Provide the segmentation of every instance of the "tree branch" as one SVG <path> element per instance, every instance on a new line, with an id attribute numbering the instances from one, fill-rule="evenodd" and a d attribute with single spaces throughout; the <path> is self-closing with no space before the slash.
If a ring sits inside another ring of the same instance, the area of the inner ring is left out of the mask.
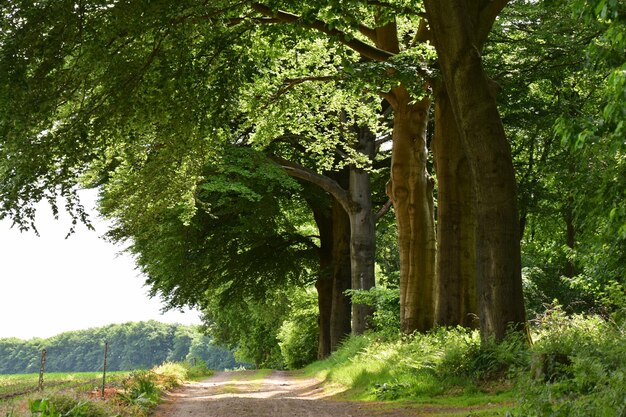
<path id="1" fill-rule="evenodd" d="M 378 223 L 378 222 L 384 215 L 388 213 L 392 205 L 392 201 L 393 200 L 389 199 L 387 201 L 376 214 L 375 217 L 375 222 Z"/>
<path id="2" fill-rule="evenodd" d="M 297 78 L 291 79 L 285 79 L 284 84 L 276 93 L 271 96 L 272 101 L 273 100 L 278 98 L 296 86 L 303 83 L 312 81 L 317 82 L 325 82 L 337 80 L 337 76 L 310 76 L 308 77 Z"/>
<path id="3" fill-rule="evenodd" d="M 252 3 L 252 8 L 256 11 L 268 17 L 275 18 L 287 23 L 293 23 L 303 27 L 313 29 L 335 38 L 340 42 L 354 50 L 363 56 L 376 61 L 384 62 L 395 55 L 391 53 L 377 48 L 360 40 L 355 38 L 341 30 L 329 28 L 327 24 L 323 21 L 316 19 L 309 22 L 303 21 L 300 16 L 284 11 L 274 11 L 267 6 L 257 3 Z"/>
<path id="4" fill-rule="evenodd" d="M 368 0 L 366 4 L 370 5 L 391 9 L 391 10 L 405 14 L 416 15 L 422 17 L 426 17 L 426 13 L 407 7 L 403 7 L 377 0 Z"/>
<path id="5" fill-rule="evenodd" d="M 285 170 L 288 175 L 311 183 L 319 187 L 330 194 L 337 199 L 345 210 L 349 213 L 354 211 L 356 209 L 356 205 L 351 199 L 348 192 L 344 189 L 335 181 L 310 169 L 303 167 L 296 163 L 274 155 L 269 157 L 280 165 Z"/>
<path id="6" fill-rule="evenodd" d="M 287 141 L 294 146 L 298 145 L 298 143 L 291 140 L 292 139 L 304 141 L 312 144 L 315 143 L 315 139 L 304 135 L 298 134 L 288 133 L 279 136 L 274 140 L 279 141 Z M 347 160 L 349 158 L 348 154 L 347 154 L 339 149 L 335 149 L 334 152 L 338 156 L 342 158 Z M 303 146 L 302 149 L 306 149 Z"/>
<path id="7" fill-rule="evenodd" d="M 509 0 L 483 0 L 484 6 L 480 11 L 478 24 L 476 30 L 476 40 L 478 48 L 481 49 L 486 41 L 490 31 L 496 18 L 503 8 L 508 4 Z"/>
<path id="8" fill-rule="evenodd" d="M 377 35 L 375 29 L 373 29 L 363 24 L 359 24 L 358 28 L 359 32 L 365 36 L 373 42 L 376 42 Z"/>

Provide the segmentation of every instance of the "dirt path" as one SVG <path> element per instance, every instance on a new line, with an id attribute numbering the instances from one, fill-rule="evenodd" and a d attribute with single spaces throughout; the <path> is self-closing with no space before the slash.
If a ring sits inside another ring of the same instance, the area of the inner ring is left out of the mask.
<path id="1" fill-rule="evenodd" d="M 436 410 L 425 407 L 418 408 L 397 406 L 390 409 L 388 404 L 337 401 L 330 398 L 334 393 L 323 390 L 318 380 L 298 377 L 289 372 L 275 371 L 265 378 L 255 378 L 256 373 L 251 371 L 219 373 L 213 377 L 204 381 L 186 384 L 181 388 L 167 395 L 164 403 L 158 406 L 153 417 L 242 417 L 246 416 L 261 417 L 353 417 L 380 416 L 389 417 L 412 416 L 428 416 L 437 415 L 443 411 L 455 413 L 461 410 L 453 408 L 443 409 L 438 406 Z"/>

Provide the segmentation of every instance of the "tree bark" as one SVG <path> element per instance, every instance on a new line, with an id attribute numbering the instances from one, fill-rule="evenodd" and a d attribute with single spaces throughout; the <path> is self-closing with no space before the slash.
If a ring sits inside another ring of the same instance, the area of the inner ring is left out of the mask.
<path id="1" fill-rule="evenodd" d="M 426 129 L 430 104 L 427 98 L 415 103 L 403 87 L 396 87 L 393 92 L 394 121 L 391 172 L 391 179 L 388 185 L 388 195 L 392 199 L 398 227 L 400 258 L 400 308 L 401 330 L 406 333 L 426 331 L 433 327 L 434 319 L 433 286 L 435 279 L 436 244 L 433 199 L 433 182 L 427 171 L 427 158 Z"/>
<path id="2" fill-rule="evenodd" d="M 477 33 L 485 24 L 476 25 L 473 19 L 483 14 L 477 7 L 497 2 L 454 0 L 424 0 L 426 11 L 444 81 L 467 157 L 473 181 L 477 226 L 477 277 L 478 305 L 481 335 L 484 340 L 491 338 L 502 340 L 511 326 L 519 330 L 526 331 L 526 322 L 522 291 L 519 228 L 516 185 L 511 152 L 497 108 L 492 83 L 484 72 L 480 52 L 482 33 Z"/>
<path id="3" fill-rule="evenodd" d="M 351 268 L 350 245 L 350 220 L 347 214 L 339 202 L 335 199 L 331 197 L 332 205 L 333 240 L 332 265 L 333 284 L 332 291 L 332 311 L 330 323 L 330 351 L 333 352 L 338 348 L 340 343 L 351 331 L 351 298 L 345 294 L 345 291 L 351 288 Z"/>
<path id="4" fill-rule="evenodd" d="M 318 343 L 318 359 L 323 359 L 329 356 L 332 351 L 331 348 L 331 331 L 332 319 L 333 283 L 332 279 L 328 279 L 326 276 L 318 278 L 315 284 L 316 289 L 318 293 L 318 308 L 319 312 L 318 321 L 319 326 Z M 322 273 L 327 274 L 324 270 Z"/>
<path id="5" fill-rule="evenodd" d="M 352 289 L 369 290 L 375 286 L 375 221 L 371 198 L 371 190 L 369 173 L 363 169 L 351 165 L 350 170 L 349 190 L 351 199 L 354 204 L 354 209 L 350 214 L 351 236 L 351 275 Z M 361 334 L 369 327 L 368 319 L 373 314 L 374 310 L 372 306 L 352 303 L 352 334 Z M 358 134 L 359 142 L 356 150 L 372 159 L 374 152 L 375 136 L 366 128 L 360 128 Z"/>
<path id="6" fill-rule="evenodd" d="M 435 280 L 436 237 L 435 230 L 433 196 L 433 183 L 427 171 L 428 154 L 426 136 L 426 129 L 430 104 L 429 100 L 425 98 L 415 103 L 405 87 L 400 85 L 384 96 L 393 107 L 394 117 L 391 175 L 387 192 L 393 203 L 398 229 L 400 257 L 400 312 L 401 330 L 406 333 L 429 330 L 434 325 L 434 310 L 433 287 Z M 401 50 L 396 25 L 393 21 L 375 28 L 375 39 L 377 48 L 396 54 Z"/>
<path id="7" fill-rule="evenodd" d="M 475 223 L 471 176 L 450 102 L 443 84 L 436 87 L 435 106 L 435 122 L 434 137 L 431 145 L 433 152 L 437 177 L 437 281 L 435 287 L 435 324 L 442 326 L 461 326 L 473 328 L 478 327 L 477 316 L 475 251 Z"/>
<path id="8" fill-rule="evenodd" d="M 333 319 L 333 313 L 332 309 L 333 299 L 333 237 L 333 224 L 330 208 L 309 202 L 317 226 L 320 239 L 320 246 L 318 250 L 319 256 L 319 274 L 315 284 L 318 295 L 318 326 L 319 330 L 318 339 L 318 359 L 322 359 L 330 355 L 331 351 L 331 326 Z"/>

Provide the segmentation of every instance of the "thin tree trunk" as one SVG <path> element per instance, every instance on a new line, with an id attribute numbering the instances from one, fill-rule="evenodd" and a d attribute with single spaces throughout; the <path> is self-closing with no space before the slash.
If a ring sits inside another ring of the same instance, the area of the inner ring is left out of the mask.
<path id="1" fill-rule="evenodd" d="M 319 327 L 318 342 L 318 359 L 322 359 L 330 355 L 331 351 L 331 331 L 332 315 L 333 293 L 333 226 L 331 216 L 331 210 L 327 207 L 319 207 L 310 203 L 318 229 L 320 238 L 319 259 L 319 274 L 315 284 L 318 295 L 318 323 Z"/>
<path id="2" fill-rule="evenodd" d="M 350 221 L 347 214 L 341 205 L 336 199 L 332 198 L 333 245 L 332 262 L 333 285 L 332 292 L 332 309 L 330 325 L 330 352 L 336 351 L 341 341 L 351 332 L 351 302 L 350 297 L 345 294 L 345 291 L 351 288 L 351 269 L 350 246 Z"/>
<path id="3" fill-rule="evenodd" d="M 437 176 L 437 282 L 435 288 L 435 324 L 443 326 L 452 326 L 477 327 L 476 275 L 475 260 L 475 221 L 471 177 L 468 165 L 448 97 L 443 86 L 438 86 L 435 99 L 435 131 L 432 146 Z"/>
<path id="4" fill-rule="evenodd" d="M 484 340 L 493 337 L 500 341 L 511 327 L 526 332 L 526 321 L 522 290 L 518 211 L 516 185 L 511 152 L 497 108 L 492 84 L 484 72 L 479 50 L 481 33 L 477 33 L 472 18 L 478 14 L 474 8 L 480 4 L 489 6 L 488 2 L 473 3 L 460 0 L 425 0 L 426 11 L 443 77 L 466 153 L 472 175 L 476 207 L 477 229 L 477 280 L 478 302 L 481 336 Z"/>
<path id="5" fill-rule="evenodd" d="M 433 285 L 435 280 L 435 267 L 436 245 L 433 200 L 433 183 L 427 171 L 427 160 L 426 129 L 430 103 L 427 97 L 416 103 L 411 103 L 411 98 L 403 87 L 394 90 L 394 120 L 391 171 L 391 179 L 388 185 L 388 193 L 393 202 L 398 227 L 400 258 L 400 286 L 401 330 L 406 333 L 429 330 L 434 325 Z"/>
<path id="6" fill-rule="evenodd" d="M 369 183 L 369 174 L 364 170 L 352 166 L 351 170 L 348 191 L 345 190 L 344 186 L 334 179 L 288 161 L 275 157 L 282 165 L 289 175 L 298 178 L 316 185 L 334 197 L 342 206 L 350 218 L 351 281 L 354 289 L 370 289 L 374 284 L 375 223 L 372 211 L 371 194 Z M 363 306 L 357 308 L 353 307 L 353 333 L 360 334 L 365 328 L 367 317 L 372 310 Z M 373 149 L 374 139 L 370 134 L 371 144 L 369 146 Z"/>
<path id="7" fill-rule="evenodd" d="M 569 197 L 564 210 L 564 218 L 566 226 L 566 244 L 569 249 L 573 251 L 575 244 L 575 229 L 574 222 L 573 199 L 572 197 Z M 568 256 L 565 267 L 564 276 L 570 278 L 574 277 L 577 273 L 576 268 L 571 258 L 568 253 Z"/>
<path id="8" fill-rule="evenodd" d="M 331 335 L 332 313 L 332 300 L 333 283 L 331 279 L 326 279 L 326 277 L 320 277 L 315 284 L 316 289 L 318 293 L 318 308 L 319 312 L 318 321 L 319 326 L 318 343 L 318 359 L 323 359 L 330 355 L 331 351 Z"/>
<path id="9" fill-rule="evenodd" d="M 374 266 L 375 250 L 375 221 L 371 198 L 371 191 L 369 173 L 363 169 L 351 165 L 349 187 L 350 197 L 354 205 L 354 209 L 350 214 L 351 236 L 351 280 L 353 289 L 368 290 L 375 286 L 375 270 Z M 368 318 L 372 315 L 374 310 L 372 306 L 352 303 L 352 334 L 362 334 L 369 325 Z M 359 144 L 357 150 L 361 153 L 371 158 L 373 155 L 375 138 L 368 128 L 359 128 Z"/>

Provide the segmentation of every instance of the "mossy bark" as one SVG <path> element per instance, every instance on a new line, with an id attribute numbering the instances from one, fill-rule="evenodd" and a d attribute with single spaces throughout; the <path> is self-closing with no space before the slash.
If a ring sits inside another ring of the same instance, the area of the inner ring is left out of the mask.
<path id="1" fill-rule="evenodd" d="M 475 252 L 475 217 L 471 177 L 471 173 L 458 130 L 450 102 L 444 87 L 440 85 L 436 90 L 435 101 L 435 129 L 432 144 L 437 180 L 437 282 L 435 286 L 435 324 L 442 326 L 451 326 L 478 327 L 477 314 Z"/>

